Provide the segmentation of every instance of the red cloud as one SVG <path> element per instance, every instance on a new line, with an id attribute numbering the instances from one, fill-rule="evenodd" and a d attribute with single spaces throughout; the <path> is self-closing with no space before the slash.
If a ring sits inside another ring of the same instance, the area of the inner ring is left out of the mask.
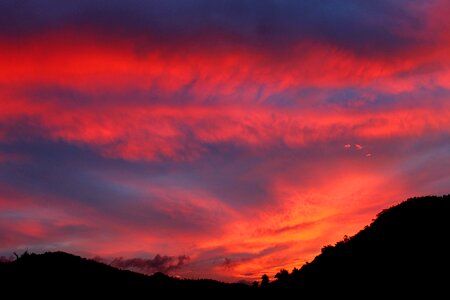
<path id="1" fill-rule="evenodd" d="M 265 105 L 268 97 L 303 86 L 321 88 L 333 88 L 351 86 L 374 88 L 383 92 L 396 93 L 413 90 L 418 83 L 425 86 L 435 85 L 448 89 L 449 69 L 443 67 L 427 76 L 428 82 L 422 80 L 422 75 L 404 75 L 438 61 L 442 66 L 448 65 L 447 42 L 438 47 L 428 46 L 387 57 L 358 57 L 330 44 L 302 41 L 288 50 L 285 56 L 273 56 L 262 50 L 235 47 L 227 51 L 190 50 L 183 54 L 165 45 L 155 45 L 146 53 L 137 55 L 132 40 L 110 38 L 98 39 L 90 34 L 76 35 L 71 31 L 32 37 L 19 43 L 5 40 L 0 43 L 1 84 L 8 87 L 2 93 L 3 104 L 0 115 L 9 118 L 31 117 L 38 121 L 50 134 L 51 138 L 92 145 L 107 156 L 152 160 L 163 158 L 188 160 L 196 158 L 205 151 L 204 144 L 232 142 L 253 147 L 264 146 L 279 141 L 293 147 L 328 139 L 335 136 L 369 138 L 418 135 L 430 130 L 449 129 L 448 101 L 424 107 L 401 106 L 389 111 L 359 110 L 355 116 L 353 111 L 330 111 L 316 104 L 323 100 L 298 96 L 293 98 L 293 109 Z M 22 92 L 28 87 L 49 86 L 71 88 L 86 95 L 87 102 L 78 106 L 51 95 L 40 101 L 30 99 Z M 132 91 L 157 92 L 136 102 Z M 123 95 L 120 100 L 108 101 L 107 96 L 113 94 Z M 177 102 L 182 104 L 164 103 L 161 97 Z M 183 101 L 184 96 L 194 100 L 189 102 Z M 215 100 L 205 105 L 212 96 Z"/>
<path id="2" fill-rule="evenodd" d="M 159 253 L 161 248 L 169 249 L 165 253 L 188 253 L 192 262 L 182 275 L 190 277 L 209 276 L 224 279 L 257 279 L 264 273 L 275 274 L 281 267 L 290 269 L 314 257 L 323 245 L 334 242 L 346 234 L 354 233 L 370 221 L 378 210 L 415 194 L 438 190 L 449 171 L 429 161 L 433 155 L 422 156 L 424 149 L 414 146 L 402 151 L 402 140 L 435 144 L 436 159 L 446 157 L 435 138 L 450 135 L 449 64 L 448 3 L 442 0 L 439 9 L 429 11 L 421 30 L 402 34 L 424 40 L 389 55 L 357 55 L 330 42 L 299 40 L 283 52 L 236 45 L 216 50 L 179 43 L 153 44 L 145 51 L 137 51 L 139 40 L 113 37 L 101 38 L 87 30 L 80 32 L 68 31 L 31 36 L 22 40 L 4 38 L 0 43 L 0 146 L 41 139 L 55 143 L 59 141 L 88 148 L 103 158 L 118 158 L 132 164 L 169 162 L 172 168 L 158 170 L 158 177 L 138 175 L 115 178 L 107 168 L 82 171 L 119 189 L 127 188 L 138 194 L 137 199 L 124 199 L 121 204 L 101 199 L 109 204 L 83 203 L 44 193 L 32 184 L 15 189 L 8 179 L 17 173 L 26 181 L 27 167 L 34 167 L 32 158 L 0 149 L 1 167 L 17 164 L 17 172 L 11 172 L 0 185 L 1 251 L 27 244 L 36 246 L 50 245 L 108 256 L 148 253 Z M 362 89 L 371 95 L 358 97 L 347 106 L 335 104 L 338 92 L 347 89 Z M 360 153 L 363 160 L 342 150 L 342 142 L 358 141 L 377 155 Z M 220 193 L 224 187 L 231 190 L 235 197 L 254 197 L 252 204 L 232 205 Z M 256 188 L 248 194 L 240 195 L 237 183 L 252 185 L 263 181 L 265 201 Z M 120 261 L 119 265 L 155 269 L 153 260 Z M 164 267 L 176 265 L 184 259 L 158 257 L 157 262 Z M 228 151 L 237 158 L 208 159 L 220 148 Z M 412 168 L 424 178 L 420 185 L 410 177 Z M 211 174 L 217 174 L 218 187 L 209 187 Z M 194 173 L 198 175 L 200 188 L 189 180 Z M 186 164 L 192 167 L 188 176 L 181 170 Z M 223 261 L 230 261 L 229 268 L 223 269 Z M 59 166 L 49 158 L 52 169 Z"/>
<path id="3" fill-rule="evenodd" d="M 117 107 L 111 107 L 66 109 L 63 104 L 56 103 L 45 105 L 31 101 L 19 100 L 15 102 L 15 111 L 4 112 L 11 117 L 27 116 L 35 118 L 46 130 L 52 139 L 62 139 L 70 142 L 86 144 L 91 146 L 107 156 L 134 159 L 157 160 L 166 158 L 176 160 L 191 160 L 197 158 L 205 152 L 208 144 L 232 143 L 252 148 L 267 147 L 280 141 L 293 148 L 301 147 L 309 144 L 339 137 L 344 138 L 380 139 L 385 138 L 415 136 L 435 131 L 448 132 L 450 125 L 448 102 L 439 107 L 433 107 L 413 109 L 409 108 L 378 112 L 364 112 L 355 117 L 352 112 L 341 111 L 337 113 L 298 109 L 297 110 L 268 107 L 255 108 L 249 111 L 237 105 L 216 105 L 208 107 L 199 107 L 195 105 L 191 107 L 152 106 L 128 107 L 124 104 Z M 363 147 L 357 144 L 358 150 Z"/>

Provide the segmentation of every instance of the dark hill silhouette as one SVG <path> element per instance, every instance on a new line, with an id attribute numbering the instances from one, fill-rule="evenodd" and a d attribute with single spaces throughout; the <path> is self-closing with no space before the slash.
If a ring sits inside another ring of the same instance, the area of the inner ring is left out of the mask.
<path id="1" fill-rule="evenodd" d="M 269 283 L 267 277 L 258 289 L 256 284 L 252 287 L 242 284 L 228 284 L 212 280 L 182 280 L 159 273 L 149 276 L 119 269 L 97 262 L 62 252 L 45 253 L 39 255 L 26 253 L 13 262 L 0 263 L 0 296 L 4 294 L 61 295 L 85 295 L 120 296 L 146 298 L 179 295 L 185 297 L 203 297 L 214 298 L 226 295 L 247 296 L 253 298 L 276 294 L 292 293 L 301 298 L 328 296 L 365 299 L 376 295 L 386 297 L 397 295 L 404 297 L 422 293 L 448 295 L 450 284 L 449 279 L 450 195 L 439 197 L 432 196 L 410 199 L 398 205 L 380 212 L 374 222 L 350 238 L 346 238 L 332 246 L 325 246 L 320 254 L 312 262 L 290 272 L 284 270 L 276 275 L 276 280 Z"/>
<path id="2" fill-rule="evenodd" d="M 439 197 L 432 196 L 410 199 L 396 206 L 382 211 L 373 222 L 351 238 L 346 237 L 341 241 L 332 246 L 323 247 L 322 252 L 310 263 L 305 264 L 301 269 L 294 269 L 289 275 L 285 270 L 276 275 L 281 278 L 271 283 L 273 288 L 297 289 L 301 295 L 331 295 L 336 296 L 389 295 L 393 293 L 404 295 L 416 295 L 420 293 L 439 293 L 443 295 L 448 294 L 450 287 L 449 269 L 450 265 L 450 195 Z"/>
<path id="3" fill-rule="evenodd" d="M 6 263 L 0 263 L 0 282 L 3 292 L 14 293 L 23 293 L 37 295 L 45 295 L 49 294 L 56 295 L 64 293 L 80 295 L 81 294 L 111 295 L 134 296 L 148 295 L 154 297 L 161 294 L 168 296 L 179 295 L 190 295 L 198 293 L 208 294 L 211 290 L 236 293 L 240 293 L 250 289 L 248 285 L 236 283 L 230 284 L 208 279 L 191 280 L 174 278 L 161 273 L 156 273 L 150 276 L 126 270 L 121 270 L 105 264 L 63 252 L 47 252 L 43 254 L 31 254 L 25 253 L 12 262 Z"/>

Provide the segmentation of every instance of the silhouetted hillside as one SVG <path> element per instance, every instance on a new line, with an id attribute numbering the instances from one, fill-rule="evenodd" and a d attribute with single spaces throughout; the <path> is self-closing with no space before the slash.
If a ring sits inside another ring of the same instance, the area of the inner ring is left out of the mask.
<path id="1" fill-rule="evenodd" d="M 300 294 L 305 295 L 359 296 L 376 294 L 386 296 L 392 294 L 412 295 L 425 292 L 448 294 L 449 289 L 450 243 L 450 195 L 440 197 L 428 197 L 414 198 L 379 213 L 375 221 L 353 237 L 344 239 L 333 246 L 324 246 L 322 252 L 312 262 L 305 265 L 299 270 L 295 269 L 289 274 L 285 271 L 278 274 L 279 279 L 271 284 L 271 288 L 284 288 L 297 289 Z"/>
<path id="2" fill-rule="evenodd" d="M 78 295 L 127 296 L 138 296 L 143 299 L 177 295 L 188 297 L 203 297 L 213 298 L 226 295 L 263 297 L 269 295 L 291 293 L 304 298 L 328 296 L 365 299 L 375 295 L 386 297 L 395 295 L 405 297 L 425 292 L 446 295 L 449 289 L 450 243 L 450 196 L 428 197 L 414 198 L 379 213 L 375 221 L 353 237 L 344 239 L 333 246 L 325 246 L 320 254 L 312 262 L 290 272 L 282 271 L 276 275 L 278 279 L 269 283 L 266 275 L 259 288 L 238 284 L 228 284 L 210 280 L 181 280 L 159 273 L 149 276 L 119 269 L 91 260 L 61 252 L 38 254 L 25 254 L 13 262 L 0 264 L 0 273 L 1 295 L 18 295 L 22 294 L 43 295 Z"/>
<path id="3" fill-rule="evenodd" d="M 194 295 L 198 293 L 207 294 L 210 290 L 237 293 L 250 289 L 248 285 L 238 284 L 229 284 L 207 279 L 199 280 L 184 280 L 175 278 L 159 273 L 149 276 L 125 270 L 120 270 L 110 266 L 63 252 L 48 252 L 40 255 L 26 253 L 13 262 L 7 263 L 0 263 L 0 280 L 3 292 L 14 293 L 22 293 L 38 295 L 57 295 L 63 293 L 67 295 L 91 294 L 104 295 L 143 296 L 143 298 L 152 298 L 162 293 L 166 295 Z"/>

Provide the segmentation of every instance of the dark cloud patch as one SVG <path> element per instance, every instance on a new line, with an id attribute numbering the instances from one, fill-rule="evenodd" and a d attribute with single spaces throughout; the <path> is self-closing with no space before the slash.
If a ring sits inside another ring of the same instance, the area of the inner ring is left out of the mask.
<path id="1" fill-rule="evenodd" d="M 86 149 L 71 145 L 62 142 L 34 141 L 34 142 L 0 145 L 0 149 L 10 152 L 21 153 L 30 159 L 22 162 L 6 164 L 3 165 L 0 171 L 0 178 L 3 183 L 17 186 L 34 194 L 47 196 L 51 195 L 65 199 L 70 199 L 92 204 L 104 202 L 112 203 L 132 196 L 133 192 L 116 186 L 113 184 L 102 180 L 94 174 L 89 171 L 93 165 L 102 165 L 102 159 Z"/>
<path id="2" fill-rule="evenodd" d="M 261 250 L 257 252 L 239 252 L 231 251 L 223 247 L 218 247 L 206 250 L 202 252 L 198 258 L 191 263 L 198 265 L 214 265 L 221 266 L 227 268 L 231 268 L 241 263 L 247 262 L 258 258 L 266 256 L 289 249 L 292 245 L 289 243 L 279 243 L 281 244 L 272 245 Z"/>
<path id="3" fill-rule="evenodd" d="M 293 225 L 281 227 L 276 229 L 271 232 L 274 234 L 278 234 L 286 232 L 296 231 L 297 232 L 301 232 L 302 230 L 306 230 L 310 229 L 314 227 L 321 221 L 324 221 L 322 220 L 317 220 L 319 221 L 305 222 Z"/>
<path id="4" fill-rule="evenodd" d="M 139 228 L 152 228 L 155 235 L 167 234 L 171 230 L 206 234 L 211 231 L 220 232 L 220 228 L 214 228 L 213 224 L 218 225 L 226 215 L 212 214 L 206 207 L 198 206 L 187 197 L 179 199 L 180 195 L 172 195 L 171 190 L 175 187 L 180 190 L 195 191 L 205 183 L 196 181 L 192 174 L 192 164 L 178 165 L 172 162 L 145 163 L 106 158 L 92 151 L 88 148 L 66 143 L 37 139 L 33 141 L 6 143 L 0 143 L 0 151 L 5 157 L 12 154 L 27 158 L 19 160 L 4 160 L 0 162 L 0 181 L 4 187 L 8 187 L 13 190 L 19 190 L 26 195 L 31 195 L 35 204 L 64 208 L 68 206 L 80 204 L 91 208 L 102 216 L 124 225 Z M 160 190 L 163 194 L 142 189 L 142 186 L 131 186 L 121 182 L 124 178 L 144 182 L 149 186 L 160 186 Z M 10 195 L 8 189 L 0 187 L 0 196 L 10 198 L 16 195 Z M 74 210 L 75 215 L 81 212 Z"/>
<path id="5" fill-rule="evenodd" d="M 292 245 L 286 244 L 277 244 L 279 245 L 272 246 L 264 249 L 256 253 L 242 253 L 244 252 L 238 253 L 229 253 L 224 255 L 227 255 L 223 259 L 221 266 L 225 268 L 232 268 L 242 263 L 247 262 L 251 260 L 269 255 L 287 250 Z"/>
<path id="6" fill-rule="evenodd" d="M 447 150 L 450 149 L 450 134 L 443 134 L 439 135 L 431 135 L 426 139 L 427 143 L 423 141 L 417 142 L 411 147 L 415 151 L 410 154 L 409 160 L 405 159 L 399 167 L 399 172 L 402 176 L 399 181 L 406 185 L 408 190 L 419 190 L 416 194 L 444 194 L 448 188 L 448 184 L 450 180 L 450 175 L 448 171 L 450 166 L 450 152 Z M 414 196 L 413 194 L 408 196 Z"/>
<path id="7" fill-rule="evenodd" d="M 0 263 L 8 263 L 14 261 L 14 256 L 2 256 L 4 255 L 0 256 Z"/>
<path id="8" fill-rule="evenodd" d="M 354 0 L 337 1 L 327 0 L 317 1 L 271 0 L 257 1 L 253 0 L 211 1 L 207 0 L 169 1 L 158 0 L 154 1 L 133 0 L 129 1 L 87 1 L 65 2 L 49 0 L 45 1 L 3 1 L 0 7 L 0 34 L 14 36 L 33 34 L 64 27 L 95 30 L 103 35 L 108 34 L 139 37 L 140 41 L 151 39 L 148 48 L 155 42 L 161 43 L 188 42 L 195 38 L 196 43 L 203 41 L 210 44 L 212 38 L 221 46 L 232 43 L 242 43 L 257 46 L 265 46 L 273 50 L 283 45 L 306 39 L 310 39 L 328 42 L 353 50 L 359 53 L 381 51 L 386 52 L 409 46 L 414 40 L 401 34 L 402 29 L 406 28 L 413 31 L 422 26 L 421 13 L 411 9 L 411 1 L 399 0 L 362 1 Z"/>
<path id="9" fill-rule="evenodd" d="M 37 139 L 43 139 L 49 136 L 49 130 L 45 128 L 39 118 L 35 117 L 27 116 L 15 116 L 11 117 L 7 116 L 0 119 L 0 137 L 2 138 L 2 142 L 16 142 L 14 141 L 30 142 Z"/>
<path id="10" fill-rule="evenodd" d="M 92 105 L 92 102 L 99 97 L 94 98 L 89 95 L 82 92 L 76 89 L 62 86 L 60 85 L 29 85 L 27 86 L 23 86 L 20 90 L 16 91 L 19 97 L 23 97 L 34 101 L 38 101 L 41 103 L 58 103 L 63 105 L 67 109 L 80 108 L 88 105 Z M 103 98 L 98 100 L 104 100 Z"/>
<path id="11" fill-rule="evenodd" d="M 377 112 L 384 111 L 388 112 L 398 109 L 428 107 L 431 98 L 435 106 L 439 105 L 443 106 L 448 100 L 447 100 L 450 95 L 450 90 L 440 87 L 431 88 L 418 86 L 415 90 L 409 91 L 391 93 L 378 91 L 372 88 L 362 88 L 350 87 L 339 89 L 329 90 L 324 102 L 316 104 L 324 108 L 332 106 L 344 109 L 349 111 L 362 112 Z"/>
<path id="12" fill-rule="evenodd" d="M 30 84 L 21 86 L 19 89 L 5 86 L 0 87 L 5 91 L 8 91 L 14 97 L 24 98 L 41 103 L 47 103 L 52 104 L 69 109 L 96 108 L 101 109 L 105 107 L 123 106 L 125 99 L 127 108 L 139 107 L 143 106 L 149 108 L 156 105 L 175 106 L 173 107 L 186 106 L 194 102 L 199 102 L 200 100 L 195 98 L 191 93 L 192 85 L 188 85 L 172 92 L 164 92 L 157 87 L 151 85 L 146 89 L 132 88 L 132 87 L 122 90 L 118 90 L 111 91 L 107 89 L 91 91 L 82 91 L 76 88 L 55 84 L 39 85 L 41 84 Z M 215 104 L 220 100 L 211 96 L 210 99 L 201 99 L 204 106 Z"/>
<path id="13" fill-rule="evenodd" d="M 184 266 L 189 263 L 190 259 L 187 255 L 175 256 L 169 256 L 156 254 L 152 259 L 135 258 L 127 259 L 121 257 L 113 259 L 110 263 L 111 266 L 122 269 L 126 269 L 139 272 L 146 274 L 152 274 L 157 272 L 161 272 L 167 274 L 174 271 L 178 270 Z"/>

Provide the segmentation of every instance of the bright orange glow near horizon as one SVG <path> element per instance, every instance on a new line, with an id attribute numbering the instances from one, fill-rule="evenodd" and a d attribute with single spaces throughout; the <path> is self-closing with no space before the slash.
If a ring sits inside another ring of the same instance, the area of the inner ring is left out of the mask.
<path id="1" fill-rule="evenodd" d="M 272 276 L 282 268 L 290 270 L 312 260 L 323 248 L 359 231 L 383 209 L 413 196 L 449 193 L 450 179 L 450 38 L 447 17 L 450 7 L 446 1 L 434 0 L 425 5 L 404 1 L 382 0 L 374 4 L 345 0 L 338 4 L 323 0 L 321 5 L 292 0 L 285 3 L 249 1 L 250 7 L 236 1 L 208 5 L 204 0 L 169 3 L 155 0 L 152 6 L 135 1 L 112 1 L 104 11 L 102 1 L 81 1 L 74 6 L 53 1 L 36 9 L 32 3 L 6 4 L 0 16 L 0 41 L 0 256 L 22 251 L 65 251 L 109 262 L 118 257 L 148 259 L 148 265 L 132 269 L 143 273 L 162 271 L 188 278 L 210 278 L 228 281 L 258 281 L 263 273 Z M 166 258 L 158 264 L 153 259 L 157 254 Z"/>

